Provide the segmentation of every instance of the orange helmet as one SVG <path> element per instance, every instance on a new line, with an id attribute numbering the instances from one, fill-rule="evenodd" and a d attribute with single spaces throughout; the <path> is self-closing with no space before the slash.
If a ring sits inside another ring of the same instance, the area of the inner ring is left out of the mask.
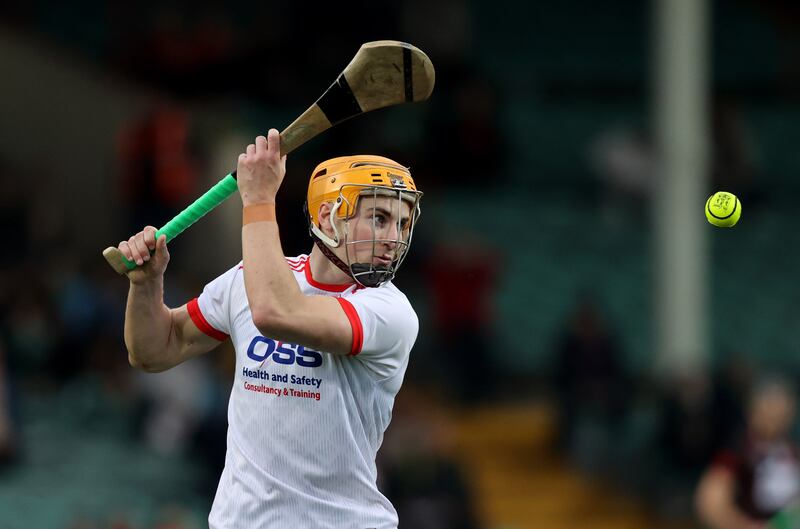
<path id="1" fill-rule="evenodd" d="M 318 213 L 320 205 L 325 202 L 335 202 L 342 193 L 343 203 L 336 213 L 340 219 L 349 218 L 356 212 L 358 197 L 366 188 L 385 187 L 394 191 L 417 191 L 413 178 L 407 168 L 388 158 L 371 155 L 357 155 L 334 158 L 321 163 L 314 170 L 308 186 L 307 203 L 311 222 L 318 226 Z M 348 185 L 346 189 L 341 188 Z"/>
<path id="2" fill-rule="evenodd" d="M 320 205 L 327 202 L 334 204 L 331 214 L 343 221 L 351 219 L 357 213 L 359 200 L 366 196 L 389 195 L 409 203 L 411 207 L 411 216 L 409 224 L 408 239 L 393 241 L 398 247 L 395 261 L 389 270 L 376 271 L 373 266 L 348 262 L 347 267 L 351 276 L 358 282 L 367 286 L 375 286 L 376 276 L 379 285 L 391 278 L 407 252 L 414 223 L 420 216 L 419 202 L 423 192 L 418 191 L 409 170 L 391 159 L 372 155 L 356 155 L 334 158 L 321 163 L 314 170 L 309 182 L 306 205 L 310 231 L 313 237 L 330 247 L 338 247 L 343 242 L 335 223 L 333 223 L 334 237 L 330 237 L 321 231 L 318 217 Z M 343 268 L 332 256 L 331 252 L 320 246 L 324 253 L 341 268 Z M 345 229 L 344 239 L 345 245 L 350 243 Z"/>

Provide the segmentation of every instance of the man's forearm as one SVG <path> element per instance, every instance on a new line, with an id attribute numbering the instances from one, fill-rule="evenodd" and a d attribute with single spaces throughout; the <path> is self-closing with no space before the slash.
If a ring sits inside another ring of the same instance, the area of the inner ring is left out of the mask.
<path id="1" fill-rule="evenodd" d="M 767 525 L 752 519 L 742 512 L 737 509 L 731 508 L 714 514 L 708 517 L 708 520 L 715 529 L 759 529 Z"/>
<path id="2" fill-rule="evenodd" d="M 168 358 L 172 331 L 172 320 L 169 308 L 163 304 L 163 281 L 156 281 L 139 284 L 131 283 L 126 307 L 124 337 L 131 365 L 147 370 L 158 370 L 158 366 Z"/>
<path id="3" fill-rule="evenodd" d="M 712 469 L 701 479 L 696 496 L 696 506 L 701 519 L 710 527 L 714 529 L 759 529 L 766 525 L 752 519 L 737 507 L 734 500 L 735 486 L 732 476 L 726 470 Z"/>

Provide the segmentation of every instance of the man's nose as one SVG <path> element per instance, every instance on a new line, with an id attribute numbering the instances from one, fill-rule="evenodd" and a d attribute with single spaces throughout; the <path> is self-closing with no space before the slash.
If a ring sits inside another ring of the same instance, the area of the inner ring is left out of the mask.
<path id="1" fill-rule="evenodd" d="M 392 251 L 397 245 L 399 231 L 398 230 L 397 223 L 390 222 L 386 228 L 384 236 L 384 241 L 387 247 Z"/>

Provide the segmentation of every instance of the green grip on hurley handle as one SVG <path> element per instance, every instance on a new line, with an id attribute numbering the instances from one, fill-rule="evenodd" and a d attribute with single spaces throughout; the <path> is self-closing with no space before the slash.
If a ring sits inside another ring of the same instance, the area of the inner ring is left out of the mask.
<path id="1" fill-rule="evenodd" d="M 237 182 L 235 178 L 235 171 L 226 176 L 205 193 L 163 226 L 156 233 L 156 239 L 165 234 L 168 242 L 173 239 L 194 223 L 223 202 L 230 196 L 237 191 Z M 118 273 L 123 274 L 138 267 L 136 263 L 127 259 L 116 247 L 109 247 L 102 253 L 107 261 Z"/>
<path id="2" fill-rule="evenodd" d="M 157 231 L 156 238 L 163 234 L 167 236 L 167 243 L 209 212 L 218 206 L 237 190 L 237 182 L 232 173 L 228 175 Z"/>

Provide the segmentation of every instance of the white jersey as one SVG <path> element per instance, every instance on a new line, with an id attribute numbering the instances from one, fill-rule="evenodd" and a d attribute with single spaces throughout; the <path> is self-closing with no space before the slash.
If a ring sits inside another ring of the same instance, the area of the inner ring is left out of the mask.
<path id="1" fill-rule="evenodd" d="M 229 402 L 226 462 L 208 520 L 211 529 L 396 529 L 398 522 L 395 509 L 377 487 L 375 458 L 390 420 L 394 398 L 400 387 L 418 331 L 418 319 L 406 297 L 391 282 L 376 288 L 363 288 L 352 285 L 323 285 L 312 278 L 307 255 L 286 259 L 304 295 L 336 296 L 349 320 L 354 334 L 351 355 L 337 355 L 263 337 L 253 323 L 245 290 L 241 263 L 208 284 L 199 297 L 188 303 L 189 315 L 200 330 L 220 340 L 230 337 L 236 349 L 236 373 Z"/>

